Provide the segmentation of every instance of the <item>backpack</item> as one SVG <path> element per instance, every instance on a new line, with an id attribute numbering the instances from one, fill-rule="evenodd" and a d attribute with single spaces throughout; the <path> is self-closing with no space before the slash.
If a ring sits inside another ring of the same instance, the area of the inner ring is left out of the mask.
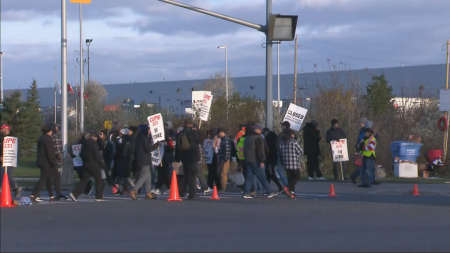
<path id="1" fill-rule="evenodd" d="M 189 141 L 185 132 L 182 132 L 179 137 L 178 140 L 177 145 L 179 145 L 179 149 L 182 151 L 186 151 L 190 149 L 191 147 L 191 145 Z"/>
<path id="2" fill-rule="evenodd" d="M 244 144 L 245 136 L 241 136 L 239 139 L 239 140 L 236 146 L 237 146 L 236 149 L 237 149 L 236 153 L 237 155 L 237 159 L 242 160 L 244 160 Z"/>

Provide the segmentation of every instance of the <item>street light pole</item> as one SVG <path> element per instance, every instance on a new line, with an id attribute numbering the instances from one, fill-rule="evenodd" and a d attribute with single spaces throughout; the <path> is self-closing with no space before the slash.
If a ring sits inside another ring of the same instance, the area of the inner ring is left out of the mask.
<path id="1" fill-rule="evenodd" d="M 273 71 L 272 67 L 273 59 L 273 54 L 272 56 L 273 50 L 272 43 L 269 38 L 269 33 L 267 30 L 266 35 L 266 127 L 273 130 L 273 91 L 272 87 L 273 81 Z M 269 26 L 270 20 L 270 15 L 272 15 L 272 0 L 266 0 L 266 30 Z"/>
<path id="2" fill-rule="evenodd" d="M 88 61 L 87 59 L 88 65 L 88 84 L 90 83 L 89 80 L 90 80 L 89 75 L 90 77 L 90 43 L 94 40 L 90 39 L 86 39 L 86 44 L 88 48 Z"/>
<path id="3" fill-rule="evenodd" d="M 83 47 L 82 26 L 82 5 L 80 2 L 79 6 L 80 18 L 79 16 L 80 22 L 80 58 L 81 56 L 80 65 L 80 114 L 80 131 L 83 132 L 84 130 L 84 74 L 83 53 Z"/>
<path id="4" fill-rule="evenodd" d="M 54 112 L 55 123 L 56 125 L 57 117 L 56 118 L 57 110 L 57 88 L 56 73 L 56 67 L 54 67 L 54 80 L 55 92 L 54 90 L 55 94 L 55 102 L 54 100 L 55 104 L 53 105 L 55 105 Z"/>
<path id="5" fill-rule="evenodd" d="M 67 154 L 68 130 L 67 109 L 67 48 L 67 33 L 66 4 L 66 0 L 61 0 L 61 82 L 62 88 L 61 111 L 61 134 L 62 144 L 64 156 Z"/>
<path id="6" fill-rule="evenodd" d="M 226 80 L 225 79 L 226 84 L 225 82 L 226 90 L 226 100 L 228 103 L 228 80 L 227 63 L 227 46 L 220 46 L 217 48 L 221 49 L 225 49 L 225 76 L 226 74 L 225 78 Z"/>
<path id="7" fill-rule="evenodd" d="M 3 51 L 1 51 L 0 54 L 0 75 L 1 91 L 1 105 L 3 105 L 3 96 L 4 98 L 3 91 L 3 73 L 2 68 L 3 70 L 3 64 L 2 62 L 3 56 L 5 52 Z"/>
<path id="8" fill-rule="evenodd" d="M 280 113 L 280 54 L 279 47 L 281 43 L 281 40 L 278 44 L 277 42 L 277 74 L 278 90 L 278 101 L 277 105 L 278 109 L 278 113 Z"/>

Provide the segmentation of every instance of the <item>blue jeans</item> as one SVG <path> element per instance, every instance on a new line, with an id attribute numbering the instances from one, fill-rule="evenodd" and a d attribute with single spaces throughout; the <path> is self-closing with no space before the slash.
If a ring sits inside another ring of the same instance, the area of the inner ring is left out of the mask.
<path id="1" fill-rule="evenodd" d="M 360 178 L 361 172 L 360 172 L 362 168 L 363 167 L 358 167 L 358 169 L 354 171 L 354 172 L 351 176 L 351 178 L 357 179 L 359 176 Z M 375 180 L 375 166 L 373 166 L 371 175 L 372 181 L 373 183 Z"/>
<path id="2" fill-rule="evenodd" d="M 277 172 L 280 177 L 280 180 L 283 185 L 284 187 L 285 185 L 285 187 L 289 185 L 288 182 L 287 178 L 286 177 L 285 170 L 281 162 L 280 158 L 278 158 L 277 167 L 276 165 Z"/>
<path id="3" fill-rule="evenodd" d="M 261 183 L 266 192 L 267 193 L 271 193 L 271 190 L 266 178 L 265 173 L 265 168 L 260 168 L 259 164 L 254 164 L 246 163 L 245 166 L 247 167 L 245 180 L 244 187 L 244 195 L 250 195 L 250 191 L 252 187 L 253 181 L 253 176 L 255 175 Z"/>
<path id="4" fill-rule="evenodd" d="M 361 168 L 361 184 L 371 186 L 372 182 L 373 182 L 375 166 L 375 160 L 371 159 L 364 159 L 363 163 L 363 167 L 359 167 Z"/>
<path id="5" fill-rule="evenodd" d="M 13 168 L 12 167 L 8 167 L 7 174 L 9 182 L 10 188 L 11 190 L 15 190 L 19 187 L 18 186 L 12 176 L 12 172 Z M 1 167 L 1 173 L 0 190 L 2 185 L 3 184 L 3 180 L 5 172 L 5 167 Z"/>

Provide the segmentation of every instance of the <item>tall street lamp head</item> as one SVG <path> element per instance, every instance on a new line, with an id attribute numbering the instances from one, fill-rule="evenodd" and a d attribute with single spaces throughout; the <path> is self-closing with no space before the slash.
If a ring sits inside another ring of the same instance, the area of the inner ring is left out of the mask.
<path id="1" fill-rule="evenodd" d="M 218 49 L 222 49 L 226 48 L 226 46 L 218 46 Z"/>
<path id="2" fill-rule="evenodd" d="M 90 39 L 86 39 L 86 43 L 89 47 L 90 43 L 94 40 Z"/>

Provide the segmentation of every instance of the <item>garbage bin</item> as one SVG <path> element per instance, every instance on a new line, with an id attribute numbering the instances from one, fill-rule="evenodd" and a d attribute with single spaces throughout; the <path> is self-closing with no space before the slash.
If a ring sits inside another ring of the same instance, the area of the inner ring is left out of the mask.
<path id="1" fill-rule="evenodd" d="M 423 144 L 421 143 L 408 142 L 400 141 L 395 141 L 391 143 L 391 151 L 393 158 L 398 157 L 402 160 L 407 160 L 412 162 L 416 162 L 418 157 L 420 156 L 420 149 Z"/>

